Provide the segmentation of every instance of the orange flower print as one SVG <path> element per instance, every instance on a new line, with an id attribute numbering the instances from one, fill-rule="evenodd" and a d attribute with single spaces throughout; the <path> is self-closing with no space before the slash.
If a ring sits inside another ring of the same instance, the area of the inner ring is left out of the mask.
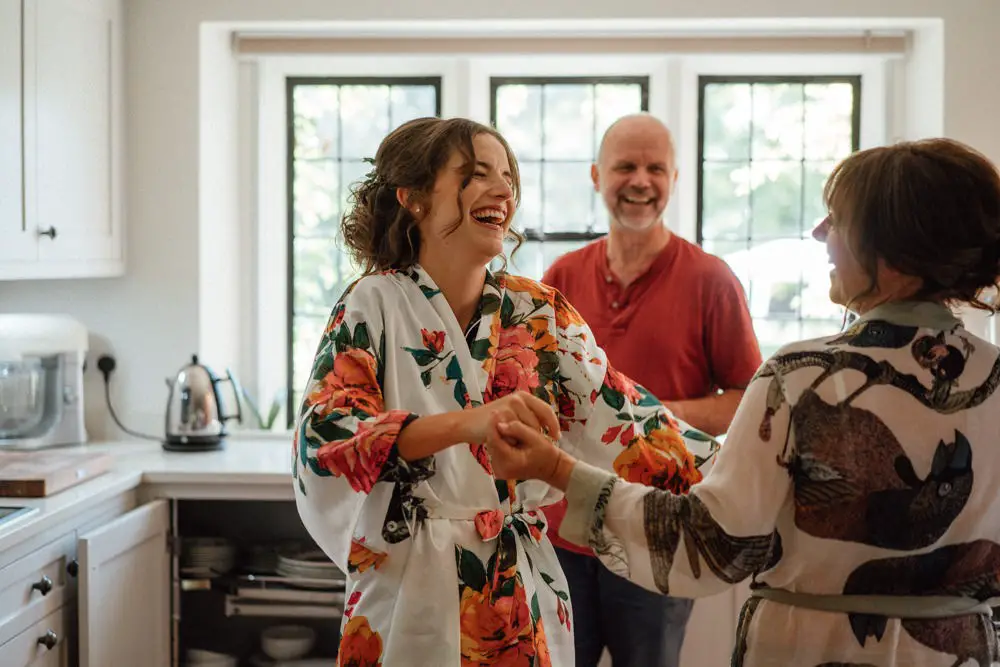
<path id="1" fill-rule="evenodd" d="M 338 476 L 345 476 L 355 492 L 370 492 L 378 478 L 395 442 L 403 422 L 408 417 L 408 413 L 401 411 L 391 411 L 370 422 L 359 422 L 354 436 L 346 440 L 329 442 L 318 449 L 316 457 L 320 466 Z"/>
<path id="2" fill-rule="evenodd" d="M 490 397 L 487 401 L 502 397 L 518 390 L 530 391 L 540 385 L 537 370 L 538 358 L 533 349 L 535 338 L 529 329 L 523 324 L 500 331 L 493 378 L 489 393 Z"/>
<path id="3" fill-rule="evenodd" d="M 557 411 L 561 431 L 568 431 L 575 416 L 575 409 L 576 405 L 574 400 L 566 391 L 560 391 L 556 397 L 558 412 Z"/>
<path id="4" fill-rule="evenodd" d="M 436 354 L 440 354 L 443 350 L 445 339 L 445 331 L 429 331 L 426 329 L 421 329 L 422 341 L 425 348 Z"/>
<path id="5" fill-rule="evenodd" d="M 535 661 L 533 667 L 551 667 L 551 657 L 548 648 L 542 620 L 539 618 L 536 623 L 534 629 L 534 636 L 533 640 L 535 652 Z"/>
<path id="6" fill-rule="evenodd" d="M 378 384 L 374 358 L 368 351 L 358 348 L 350 348 L 335 356 L 333 369 L 322 378 L 318 383 L 314 383 L 306 400 L 308 404 L 315 407 L 315 415 L 324 416 L 340 408 L 357 408 L 369 414 L 377 414 L 383 410 L 383 401 Z"/>
<path id="7" fill-rule="evenodd" d="M 556 327 L 564 330 L 571 325 L 578 326 L 585 326 L 584 320 L 576 310 L 565 298 L 560 292 L 555 291 L 553 306 L 555 314 Z"/>
<path id="8" fill-rule="evenodd" d="M 329 320 L 324 333 L 325 336 L 333 336 L 335 331 L 341 324 L 343 322 L 346 311 L 346 307 L 343 303 L 339 303 L 335 308 Z"/>
<path id="9" fill-rule="evenodd" d="M 360 602 L 361 596 L 361 592 L 355 589 L 351 594 L 347 601 L 344 612 L 344 616 L 348 619 L 352 618 L 355 610 L 356 605 Z"/>
<path id="10" fill-rule="evenodd" d="M 534 301 L 543 301 L 548 302 L 552 300 L 552 296 L 555 292 L 554 289 L 536 281 L 526 277 L 508 274 L 506 277 L 506 286 L 510 291 L 527 294 Z"/>
<path id="11" fill-rule="evenodd" d="M 488 541 L 498 536 L 503 526 L 504 516 L 503 512 L 498 509 L 479 512 L 476 516 L 474 522 L 478 533 L 483 541 Z"/>
<path id="12" fill-rule="evenodd" d="M 617 438 L 623 447 L 627 447 L 635 437 L 635 424 L 630 422 L 627 426 L 620 424 L 606 430 L 601 439 L 604 444 L 610 444 Z"/>
<path id="13" fill-rule="evenodd" d="M 344 627 L 341 638 L 338 656 L 338 667 L 382 667 L 381 659 L 383 648 L 381 636 L 370 627 L 368 619 L 364 616 L 353 616 Z"/>
<path id="14" fill-rule="evenodd" d="M 613 468 L 619 476 L 628 481 L 668 490 L 676 494 L 686 493 L 691 485 L 701 480 L 701 474 L 694 465 L 693 457 L 687 450 L 679 434 L 671 429 L 659 427 L 647 435 L 641 435 L 633 440 L 616 458 L 613 463 Z"/>
<path id="15" fill-rule="evenodd" d="M 532 667 L 536 650 L 532 639 L 533 631 L 529 610 L 523 586 L 516 578 L 513 595 L 495 597 L 491 605 L 488 584 L 482 592 L 466 586 L 462 589 L 460 603 L 461 667 Z"/>
<path id="16" fill-rule="evenodd" d="M 549 325 L 550 321 L 549 317 L 536 317 L 529 320 L 528 324 L 530 329 L 533 333 L 534 338 L 533 349 L 537 352 L 544 352 L 542 351 L 554 352 L 558 351 L 558 341 L 555 336 L 551 333 Z"/>
<path id="17" fill-rule="evenodd" d="M 348 569 L 349 573 L 363 573 L 371 568 L 378 570 L 388 557 L 388 554 L 375 551 L 366 546 L 364 538 L 352 540 L 348 563 Z"/>
<path id="18" fill-rule="evenodd" d="M 557 598 L 556 600 L 557 608 L 557 617 L 561 625 L 566 626 L 567 631 L 571 631 L 571 615 L 569 607 L 562 600 Z"/>
<path id="19" fill-rule="evenodd" d="M 636 388 L 634 382 L 624 375 L 614 369 L 609 367 L 606 374 L 605 383 L 608 387 L 623 395 L 629 403 L 637 403 L 642 397 L 640 393 Z"/>
<path id="20" fill-rule="evenodd" d="M 491 461 L 485 445 L 481 443 L 469 443 L 470 451 L 480 465 L 486 473 L 492 476 L 493 472 Z"/>

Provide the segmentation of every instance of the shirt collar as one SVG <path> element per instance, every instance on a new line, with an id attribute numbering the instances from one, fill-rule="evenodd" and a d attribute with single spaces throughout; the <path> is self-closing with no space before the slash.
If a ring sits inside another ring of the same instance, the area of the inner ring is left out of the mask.
<path id="1" fill-rule="evenodd" d="M 950 329 L 957 325 L 962 325 L 962 321 L 947 307 L 940 303 L 928 301 L 893 301 L 878 305 L 860 316 L 859 321 L 872 321 L 879 320 L 903 326 L 914 326 L 942 330 Z"/>

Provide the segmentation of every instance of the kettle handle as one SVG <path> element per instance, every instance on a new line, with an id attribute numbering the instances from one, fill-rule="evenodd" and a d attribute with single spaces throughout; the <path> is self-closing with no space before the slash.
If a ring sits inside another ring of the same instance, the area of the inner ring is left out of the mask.
<path id="1" fill-rule="evenodd" d="M 242 424 L 242 391 L 240 386 L 234 377 L 230 369 L 226 368 L 226 378 L 213 378 L 213 384 L 217 384 L 223 382 L 230 382 L 235 396 L 236 414 L 223 415 L 220 408 L 219 420 L 223 422 L 235 418 L 238 422 Z"/>

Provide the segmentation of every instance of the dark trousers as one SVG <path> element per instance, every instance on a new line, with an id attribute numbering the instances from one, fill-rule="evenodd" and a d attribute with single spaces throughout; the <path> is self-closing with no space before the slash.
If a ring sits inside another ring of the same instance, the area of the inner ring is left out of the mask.
<path id="1" fill-rule="evenodd" d="M 576 667 L 596 667 L 606 646 L 611 656 L 613 667 L 679 667 L 681 647 L 687 622 L 692 611 L 693 601 L 656 594 L 612 573 L 594 557 L 556 548 L 556 552 L 568 582 L 572 604 Z"/>

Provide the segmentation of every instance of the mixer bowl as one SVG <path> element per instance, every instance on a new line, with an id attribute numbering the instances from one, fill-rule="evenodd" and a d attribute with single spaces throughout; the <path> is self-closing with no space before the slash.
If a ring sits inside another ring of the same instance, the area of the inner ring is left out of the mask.
<path id="1" fill-rule="evenodd" d="M 45 394 L 46 376 L 40 360 L 36 358 L 26 358 L 20 361 L 0 361 L 0 438 L 19 438 L 32 433 L 43 421 L 45 414 Z"/>

